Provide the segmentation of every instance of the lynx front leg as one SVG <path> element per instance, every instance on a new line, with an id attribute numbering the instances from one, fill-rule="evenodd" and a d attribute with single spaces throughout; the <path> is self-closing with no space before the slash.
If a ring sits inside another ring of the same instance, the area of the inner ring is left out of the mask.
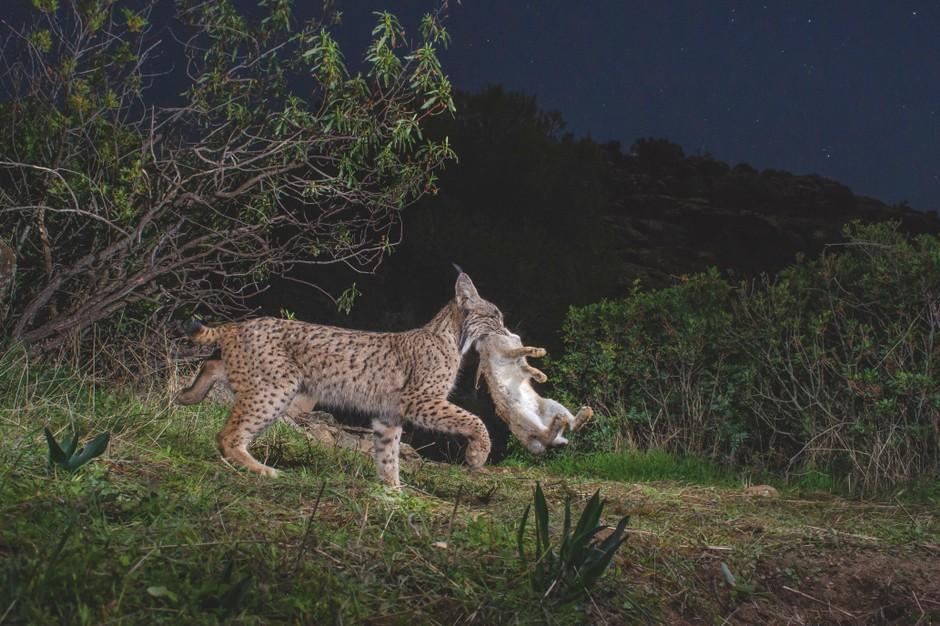
<path id="1" fill-rule="evenodd" d="M 427 429 L 465 436 L 469 441 L 466 456 L 467 464 L 473 469 L 478 469 L 484 465 L 489 455 L 491 447 L 490 437 L 483 422 L 475 415 L 451 403 L 445 399 L 432 398 L 403 399 L 402 412 L 406 419 L 419 426 Z"/>
<path id="2" fill-rule="evenodd" d="M 392 425 L 386 424 L 376 418 L 372 421 L 373 433 L 373 454 L 380 480 L 391 487 L 397 488 L 401 487 L 399 472 L 399 462 L 400 442 L 402 431 L 401 425 Z"/>

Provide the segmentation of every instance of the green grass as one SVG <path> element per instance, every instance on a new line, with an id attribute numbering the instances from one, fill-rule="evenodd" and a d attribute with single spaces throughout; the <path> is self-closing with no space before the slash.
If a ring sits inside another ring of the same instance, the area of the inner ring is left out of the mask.
<path id="1" fill-rule="evenodd" d="M 4 523 L 0 529 L 0 616 L 13 622 L 96 624 L 113 620 L 129 623 L 192 622 L 206 623 L 332 622 L 339 616 L 345 623 L 455 620 L 473 615 L 480 621 L 538 621 L 544 611 L 515 559 L 514 506 L 507 508 L 507 519 L 479 515 L 472 510 L 500 489 L 500 478 L 479 479 L 451 466 L 410 467 L 403 479 L 415 488 L 400 494 L 376 484 L 371 460 L 355 453 L 317 448 L 286 427 L 277 426 L 265 435 L 255 454 L 285 471 L 274 481 L 233 470 L 218 460 L 213 441 L 225 412 L 218 407 L 174 408 L 161 393 L 150 397 L 93 390 L 66 370 L 32 370 L 8 354 L 0 371 L 0 468 L 0 509 Z M 60 438 L 75 428 L 93 435 L 106 430 L 113 433 L 109 453 L 73 474 L 49 466 L 42 428 L 48 423 Z M 552 619 L 561 623 L 579 621 L 578 607 L 552 608 Z M 314 515 L 314 505 L 321 486 L 324 492 Z"/>
<path id="2" fill-rule="evenodd" d="M 215 406 L 175 407 L 160 388 L 148 393 L 111 392 L 85 382 L 67 369 L 34 368 L 14 350 L 0 359 L 0 623 L 63 624 L 235 623 L 514 624 L 622 623 L 700 619 L 718 621 L 751 600 L 720 586 L 717 554 L 741 581 L 758 581 L 792 545 L 825 546 L 826 537 L 836 538 L 840 555 L 857 543 L 913 563 L 928 556 L 920 546 L 940 542 L 940 525 L 935 507 L 854 504 L 837 498 L 804 503 L 743 498 L 735 480 L 694 461 L 672 463 L 661 455 L 557 457 L 545 468 L 488 468 L 478 474 L 447 464 L 411 463 L 403 467 L 404 493 L 390 491 L 376 483 L 371 460 L 352 452 L 319 448 L 285 426 L 272 428 L 252 449 L 256 456 L 283 470 L 275 481 L 231 469 L 219 460 L 213 442 L 225 411 Z M 528 572 L 517 559 L 515 529 L 537 481 L 541 481 L 556 521 L 568 496 L 578 511 L 597 488 L 607 500 L 608 523 L 630 514 L 629 539 L 586 602 L 563 607 L 547 603 L 529 585 Z M 73 474 L 49 466 L 42 428 L 48 424 L 60 439 L 77 427 L 90 437 L 110 430 L 112 442 L 106 454 Z M 795 600 L 785 592 L 764 596 L 757 594 L 782 602 Z"/>
<path id="3" fill-rule="evenodd" d="M 562 449 L 550 453 L 542 458 L 528 456 L 520 446 L 512 446 L 512 453 L 502 464 L 507 467 L 520 468 L 532 468 L 562 476 L 580 476 L 620 482 L 644 482 L 667 481 L 688 484 L 729 488 L 746 486 L 752 484 L 768 484 L 793 495 L 823 493 L 858 499 L 858 495 L 847 481 L 833 472 L 818 470 L 808 470 L 783 478 L 760 471 L 739 470 L 734 471 L 705 458 L 694 456 L 676 456 L 660 450 L 625 450 L 617 452 L 586 452 Z M 940 506 L 940 480 L 927 478 L 919 482 L 889 489 L 878 494 L 878 499 L 915 504 Z"/>
<path id="4" fill-rule="evenodd" d="M 702 485 L 729 486 L 740 484 L 740 480 L 734 475 L 708 460 L 697 457 L 677 457 L 658 450 L 638 451 L 631 450 L 619 452 L 603 452 L 560 454 L 552 458 L 546 466 L 550 472 L 563 475 L 579 475 L 602 479 L 627 482 L 646 481 L 676 481 Z"/>

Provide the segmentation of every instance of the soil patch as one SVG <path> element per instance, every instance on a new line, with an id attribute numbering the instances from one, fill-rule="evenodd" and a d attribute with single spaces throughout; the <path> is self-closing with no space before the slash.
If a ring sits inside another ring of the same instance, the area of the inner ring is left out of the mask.
<path id="1" fill-rule="evenodd" d="M 781 555 L 760 559 L 755 573 L 756 593 L 754 600 L 740 607 L 728 622 L 741 624 L 774 623 L 805 624 L 920 624 L 940 623 L 940 556 L 921 546 L 902 546 L 893 554 L 848 545 L 824 547 L 805 545 L 787 551 Z"/>

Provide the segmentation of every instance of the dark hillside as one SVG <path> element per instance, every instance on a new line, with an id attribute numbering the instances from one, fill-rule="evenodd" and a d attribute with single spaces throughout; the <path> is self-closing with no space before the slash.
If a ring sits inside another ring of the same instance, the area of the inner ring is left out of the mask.
<path id="1" fill-rule="evenodd" d="M 639 139 L 630 149 L 566 135 L 559 114 L 541 112 L 532 98 L 493 87 L 478 94 L 459 96 L 457 119 L 439 120 L 434 132 L 448 137 L 461 159 L 440 177 L 439 192 L 405 214 L 403 241 L 373 276 L 318 270 L 308 276 L 339 291 L 355 279 L 360 296 L 348 317 L 323 298 L 310 299 L 310 289 L 287 281 L 271 289 L 263 304 L 273 314 L 285 308 L 305 319 L 376 329 L 401 329 L 425 322 L 450 295 L 453 272 L 451 262 L 459 262 L 474 279 L 483 294 L 502 307 L 509 323 L 531 343 L 559 348 L 558 330 L 567 308 L 625 294 L 637 283 L 645 289 L 666 286 L 680 276 L 715 266 L 735 279 L 779 271 L 800 254 L 814 255 L 827 243 L 840 241 L 842 227 L 851 220 L 870 222 L 895 220 L 906 233 L 940 232 L 938 216 L 854 195 L 845 185 L 820 177 L 725 163 L 706 155 L 686 155 L 680 146 L 661 139 Z"/>

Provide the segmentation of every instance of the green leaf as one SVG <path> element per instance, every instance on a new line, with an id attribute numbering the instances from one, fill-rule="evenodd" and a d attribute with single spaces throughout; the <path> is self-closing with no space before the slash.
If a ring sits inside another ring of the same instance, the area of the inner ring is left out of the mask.
<path id="1" fill-rule="evenodd" d="M 76 431 L 67 445 L 62 450 L 66 458 L 67 459 L 71 458 L 74 454 L 78 444 L 79 438 L 79 433 Z"/>
<path id="2" fill-rule="evenodd" d="M 178 599 L 177 595 L 172 591 L 163 586 L 149 586 L 146 591 L 150 596 L 157 598 L 165 598 L 169 600 L 173 603 L 177 603 Z"/>
<path id="3" fill-rule="evenodd" d="M 525 555 L 524 544 L 524 535 L 526 527 L 531 506 L 526 504 L 517 532 L 517 547 L 520 560 L 524 564 L 528 563 Z"/>
<path id="4" fill-rule="evenodd" d="M 609 536 L 596 546 L 596 549 L 602 552 L 608 551 L 614 544 L 618 544 L 623 537 L 626 527 L 629 523 L 629 516 L 624 516 L 620 521 L 614 531 Z"/>
<path id="5" fill-rule="evenodd" d="M 44 431 L 49 449 L 49 456 L 50 464 L 54 463 L 65 466 L 69 458 L 66 456 L 50 430 L 47 426 Z"/>
<path id="6" fill-rule="evenodd" d="M 601 528 L 598 524 L 603 507 L 603 503 L 600 500 L 598 489 L 589 501 L 581 515 L 570 542 L 570 554 L 576 555 L 580 554 L 586 550 L 590 541 Z"/>
<path id="7" fill-rule="evenodd" d="M 586 586 L 590 586 L 608 567 L 616 551 L 625 540 L 625 537 L 621 537 L 610 544 L 607 549 L 602 552 L 594 552 L 595 556 L 580 570 L 582 581 Z M 597 550 L 597 548 L 592 549 Z"/>
<path id="8" fill-rule="evenodd" d="M 110 433 L 106 432 L 99 435 L 69 460 L 68 467 L 72 470 L 77 469 L 88 462 L 92 459 L 100 455 L 106 450 L 110 437 Z"/>
<path id="9" fill-rule="evenodd" d="M 562 561 L 567 562 L 571 559 L 572 555 L 571 528 L 571 499 L 570 496 L 565 499 L 563 526 L 561 547 L 559 553 Z"/>
<path id="10" fill-rule="evenodd" d="M 603 507 L 603 505 L 600 500 L 599 488 L 588 502 L 580 517 L 574 532 L 575 535 L 581 535 L 597 527 Z"/>
<path id="11" fill-rule="evenodd" d="M 537 483 L 535 493 L 535 510 L 537 545 L 536 559 L 540 562 L 549 551 L 550 547 L 550 542 L 548 533 L 549 519 L 548 506 L 543 492 L 539 483 Z"/>

